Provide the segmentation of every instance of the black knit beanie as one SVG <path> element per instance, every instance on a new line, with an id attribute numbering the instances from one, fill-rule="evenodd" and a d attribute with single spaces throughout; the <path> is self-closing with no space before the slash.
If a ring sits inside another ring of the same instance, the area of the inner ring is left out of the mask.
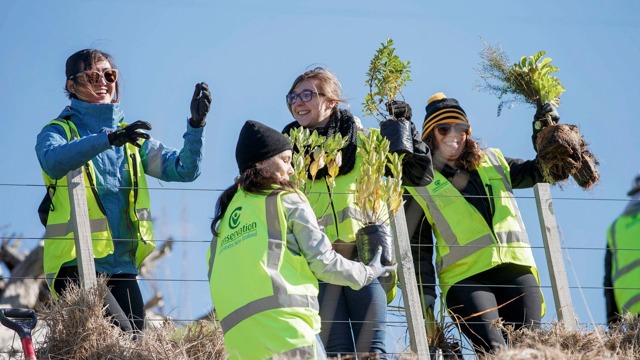
<path id="1" fill-rule="evenodd" d="M 240 173 L 241 173 L 253 165 L 259 162 L 270 158 L 284 151 L 293 149 L 290 142 L 283 134 L 257 121 L 249 120 L 242 127 L 236 147 L 236 159 Z"/>
<path id="2" fill-rule="evenodd" d="M 438 92 L 430 97 L 427 105 L 425 118 L 422 129 L 422 136 L 424 140 L 428 133 L 434 129 L 437 124 L 446 123 L 456 123 L 469 124 L 469 122 L 465 112 L 462 108 L 457 100 L 453 98 L 447 98 L 445 94 L 441 92 Z M 467 134 L 471 135 L 471 128 Z"/>

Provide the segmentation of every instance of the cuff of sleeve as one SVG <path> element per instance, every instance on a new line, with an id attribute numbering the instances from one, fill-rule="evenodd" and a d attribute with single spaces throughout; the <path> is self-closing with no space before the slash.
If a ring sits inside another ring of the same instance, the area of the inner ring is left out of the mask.
<path id="1" fill-rule="evenodd" d="M 363 264 L 365 266 L 366 270 L 366 279 L 365 286 L 371 284 L 374 279 L 374 275 L 375 275 L 373 270 L 370 266 Z"/>

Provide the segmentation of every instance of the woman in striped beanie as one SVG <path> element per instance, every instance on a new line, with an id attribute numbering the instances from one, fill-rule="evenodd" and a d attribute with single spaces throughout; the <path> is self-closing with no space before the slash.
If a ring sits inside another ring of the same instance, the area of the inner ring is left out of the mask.
<path id="1" fill-rule="evenodd" d="M 504 335 L 490 323 L 500 318 L 518 328 L 525 326 L 538 326 L 544 313 L 544 303 L 540 289 L 538 274 L 525 229 L 512 189 L 531 187 L 544 180 L 536 161 L 507 158 L 497 149 L 483 149 L 471 137 L 471 127 L 467 114 L 456 99 L 447 97 L 442 93 L 436 93 L 428 100 L 422 135 L 423 140 L 433 152 L 434 181 L 425 187 L 406 187 L 413 196 L 406 205 L 408 219 L 413 217 L 417 222 L 412 236 L 414 260 L 425 308 L 433 308 L 435 301 L 435 270 L 437 270 L 441 295 L 448 309 L 460 323 L 462 330 L 476 348 L 482 351 L 492 351 L 505 346 Z M 432 261 L 434 245 L 432 232 L 435 236 L 436 260 L 435 269 Z"/>

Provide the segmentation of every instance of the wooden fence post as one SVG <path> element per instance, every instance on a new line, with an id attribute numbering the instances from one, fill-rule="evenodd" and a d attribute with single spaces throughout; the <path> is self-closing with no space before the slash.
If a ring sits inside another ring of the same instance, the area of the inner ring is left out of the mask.
<path id="1" fill-rule="evenodd" d="M 80 280 L 81 288 L 88 289 L 95 287 L 97 283 L 91 235 L 91 231 L 88 212 L 86 192 L 82 171 L 83 167 L 70 171 L 67 175 L 69 191 L 71 214 L 70 219 L 75 236 L 74 237 Z"/>
<path id="2" fill-rule="evenodd" d="M 429 359 L 430 357 L 425 326 L 414 267 L 404 209 L 401 205 L 390 223 L 395 240 L 394 244 L 396 259 L 398 263 L 398 278 L 400 282 L 404 301 L 404 305 L 408 328 L 411 349 L 418 357 L 418 359 Z"/>
<path id="3" fill-rule="evenodd" d="M 572 303 L 569 287 L 564 264 L 564 260 L 559 240 L 559 235 L 552 202 L 550 187 L 549 183 L 539 183 L 534 186 L 534 191 L 543 239 L 546 257 L 558 319 L 569 329 L 577 329 L 577 320 Z"/>

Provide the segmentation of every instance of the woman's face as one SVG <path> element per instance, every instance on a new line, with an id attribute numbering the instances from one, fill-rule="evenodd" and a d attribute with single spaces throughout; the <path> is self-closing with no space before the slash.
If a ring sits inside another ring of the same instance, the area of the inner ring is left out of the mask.
<path id="1" fill-rule="evenodd" d="M 290 107 L 290 111 L 298 123 L 305 128 L 309 128 L 324 127 L 328 122 L 332 109 L 337 105 L 337 101 L 328 101 L 318 88 L 319 80 L 315 79 L 306 79 L 296 86 L 293 90 L 292 94 L 298 95 L 304 91 L 312 92 L 311 100 L 305 102 L 299 97 L 295 97 L 293 101 L 295 101 Z"/>
<path id="2" fill-rule="evenodd" d="M 290 176 L 294 173 L 291 163 L 292 159 L 292 150 L 287 150 L 276 155 L 269 159 L 265 160 L 263 166 L 269 169 L 275 173 L 278 181 L 284 181 L 289 180 Z"/>
<path id="3" fill-rule="evenodd" d="M 104 72 L 111 69 L 111 65 L 107 60 L 103 60 L 96 63 L 94 68 L 86 70 L 74 76 L 74 78 L 67 81 L 67 89 L 76 96 L 79 100 L 90 103 L 105 104 L 111 103 L 115 94 L 117 75 L 113 76 L 113 72 Z"/>
<path id="4" fill-rule="evenodd" d="M 446 161 L 454 161 L 458 159 L 464 149 L 467 139 L 469 126 L 464 124 L 439 124 L 434 128 L 436 143 L 436 151 L 441 158 Z"/>

